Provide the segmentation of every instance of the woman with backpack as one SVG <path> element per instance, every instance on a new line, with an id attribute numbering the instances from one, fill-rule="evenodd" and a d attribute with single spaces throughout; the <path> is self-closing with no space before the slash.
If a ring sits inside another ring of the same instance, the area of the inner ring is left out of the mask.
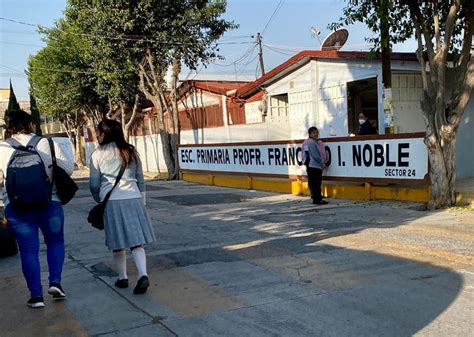
<path id="1" fill-rule="evenodd" d="M 21 110 L 13 110 L 8 113 L 6 129 L 12 136 L 4 142 L 0 143 L 0 175 L 5 177 L 5 181 L 0 181 L 0 185 L 4 184 L 3 198 L 5 209 L 5 215 L 10 229 L 14 234 L 18 243 L 21 256 L 22 269 L 31 297 L 27 302 L 28 306 L 34 308 L 44 307 L 43 292 L 40 273 L 38 231 L 41 230 L 47 247 L 47 258 L 49 270 L 49 286 L 48 293 L 52 295 L 55 300 L 64 299 L 66 295 L 61 285 L 61 277 L 65 254 L 63 229 L 64 225 L 64 218 L 63 207 L 56 194 L 56 189 L 52 177 L 52 167 L 53 159 L 49 141 L 34 134 L 33 121 L 31 115 Z M 74 162 L 66 156 L 59 145 L 54 143 L 57 164 L 71 176 L 74 169 Z"/>
<path id="2" fill-rule="evenodd" d="M 130 248 L 140 277 L 134 289 L 134 294 L 144 294 L 149 286 L 149 281 L 146 268 L 146 258 L 145 251 L 143 246 L 156 240 L 152 225 L 145 208 L 145 183 L 140 159 L 133 145 L 126 142 L 120 122 L 112 120 L 102 120 L 97 127 L 97 135 L 99 146 L 91 156 L 90 167 L 90 190 L 96 202 L 103 202 L 111 192 L 105 207 L 104 216 L 104 222 L 106 242 L 106 246 L 113 251 L 113 257 L 118 273 L 118 278 L 115 284 L 118 288 L 128 288 L 128 281 L 126 263 L 126 249 Z"/>

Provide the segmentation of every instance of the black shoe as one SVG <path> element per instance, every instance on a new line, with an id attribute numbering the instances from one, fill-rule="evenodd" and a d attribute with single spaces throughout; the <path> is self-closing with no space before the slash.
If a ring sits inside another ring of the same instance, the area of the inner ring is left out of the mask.
<path id="1" fill-rule="evenodd" d="M 320 200 L 320 201 L 313 200 L 313 204 L 324 205 L 328 204 L 328 202 L 324 200 Z"/>
<path id="2" fill-rule="evenodd" d="M 116 287 L 121 288 L 128 288 L 129 283 L 128 280 L 129 279 L 118 279 L 117 281 L 116 279 L 115 285 Z"/>
<path id="3" fill-rule="evenodd" d="M 52 294 L 53 300 L 61 300 L 66 298 L 66 295 L 64 291 L 59 283 L 51 283 L 49 288 L 48 291 L 48 292 L 51 296 Z"/>
<path id="4" fill-rule="evenodd" d="M 27 306 L 33 308 L 42 308 L 45 306 L 43 297 L 31 297 L 27 302 Z"/>
<path id="5" fill-rule="evenodd" d="M 143 276 L 138 280 L 137 284 L 134 289 L 133 293 L 136 294 L 142 294 L 146 293 L 147 289 L 149 286 L 149 280 L 147 276 Z"/>

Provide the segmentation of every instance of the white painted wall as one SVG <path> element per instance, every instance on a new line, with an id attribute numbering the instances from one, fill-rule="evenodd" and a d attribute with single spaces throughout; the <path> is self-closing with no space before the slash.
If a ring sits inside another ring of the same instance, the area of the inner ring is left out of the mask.
<path id="1" fill-rule="evenodd" d="M 209 128 L 195 132 L 193 130 L 185 131 L 181 131 L 181 144 L 203 144 L 222 143 L 245 142 L 272 140 L 284 140 L 291 139 L 291 131 L 287 123 L 273 123 L 263 122 L 265 123 L 233 125 L 225 127 Z"/>
<path id="2" fill-rule="evenodd" d="M 383 110 L 381 72 L 381 64 L 375 61 L 355 60 L 317 60 L 317 66 L 319 89 L 317 93 L 318 110 L 316 121 L 322 137 L 340 136 L 348 136 L 347 86 L 347 82 L 355 81 L 370 78 L 377 78 L 378 82 L 379 120 L 378 130 L 384 130 L 383 125 Z"/>
<path id="3" fill-rule="evenodd" d="M 159 134 L 154 134 L 156 135 L 151 135 L 134 137 L 130 137 L 130 143 L 135 146 L 140 156 L 142 162 L 143 170 L 146 172 L 167 172 L 166 164 L 163 157 L 163 153 L 161 140 Z M 95 142 L 86 142 L 85 148 L 87 164 L 88 166 L 91 155 L 97 146 Z"/>
<path id="4" fill-rule="evenodd" d="M 320 129 L 322 137 L 337 136 L 347 136 L 347 103 L 346 82 L 375 77 L 379 79 L 379 130 L 383 130 L 383 121 L 381 65 L 376 62 L 358 61 L 311 61 L 311 62 L 268 87 L 269 95 L 289 93 L 289 117 L 287 122 L 279 123 L 263 121 L 258 109 L 259 101 L 246 104 L 245 108 L 248 124 L 185 131 L 181 131 L 181 144 L 203 144 L 302 139 L 307 136 L 307 128 L 312 125 L 317 125 Z M 412 73 L 419 70 L 419 65 L 415 62 L 394 61 L 392 66 L 395 71 L 392 78 L 395 124 L 397 133 L 425 131 L 419 103 L 421 76 Z M 472 97 L 458 132 L 456 152 L 458 178 L 474 177 L 474 157 L 472 149 L 474 142 L 474 97 Z M 159 135 L 131 137 L 131 142 L 136 146 L 140 154 L 145 171 L 166 172 Z M 86 155 L 88 159 L 95 147 L 95 143 L 86 143 Z M 210 103 L 217 103 L 220 98 L 210 96 L 204 100 Z"/>
<path id="5" fill-rule="evenodd" d="M 268 96 L 283 94 L 288 93 L 292 89 L 297 90 L 309 88 L 312 84 L 311 79 L 311 62 L 308 62 L 307 64 L 298 69 L 279 80 L 266 87 L 267 92 Z"/>
<path id="6" fill-rule="evenodd" d="M 259 106 L 263 103 L 259 100 L 254 102 L 248 103 L 244 105 L 246 122 L 248 124 L 258 123 L 262 123 L 263 121 L 262 111 L 260 111 Z"/>

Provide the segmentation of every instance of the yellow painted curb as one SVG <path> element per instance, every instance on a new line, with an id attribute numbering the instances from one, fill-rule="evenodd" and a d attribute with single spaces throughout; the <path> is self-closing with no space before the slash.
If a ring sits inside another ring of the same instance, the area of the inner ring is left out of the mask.
<path id="1" fill-rule="evenodd" d="M 355 184 L 333 183 L 325 181 L 322 185 L 322 194 L 328 197 L 335 198 L 361 200 L 392 200 L 422 202 L 428 202 L 430 194 L 430 187 L 419 188 L 396 186 L 378 186 L 367 183 Z M 302 195 L 309 195 L 309 191 L 307 182 L 282 178 L 253 177 L 242 175 L 232 175 L 183 172 L 182 179 L 186 181 L 202 184 L 244 189 L 252 189 L 264 191 Z"/>
<path id="2" fill-rule="evenodd" d="M 456 204 L 459 205 L 474 205 L 474 193 L 470 192 L 457 192 L 456 195 Z"/>

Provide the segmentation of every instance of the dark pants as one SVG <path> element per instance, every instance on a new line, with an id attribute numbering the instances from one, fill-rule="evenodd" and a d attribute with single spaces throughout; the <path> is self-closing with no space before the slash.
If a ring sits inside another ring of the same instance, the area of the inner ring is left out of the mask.
<path id="1" fill-rule="evenodd" d="M 319 202 L 322 200 L 321 187 L 322 179 L 322 175 L 323 171 L 320 169 L 311 167 L 307 167 L 308 185 L 309 189 L 311 193 L 311 197 L 315 202 Z"/>
<path id="2" fill-rule="evenodd" d="M 9 225 L 15 235 L 20 249 L 22 270 L 32 297 L 43 296 L 41 281 L 39 255 L 40 242 L 39 241 L 39 229 L 43 234 L 47 248 L 47 260 L 49 268 L 49 283 L 60 283 L 65 254 L 63 229 L 64 223 L 64 215 L 62 206 L 60 202 L 52 201 L 47 209 L 35 211 L 27 211 L 19 213 L 14 210 L 9 203 L 6 207 L 5 214 Z"/>

